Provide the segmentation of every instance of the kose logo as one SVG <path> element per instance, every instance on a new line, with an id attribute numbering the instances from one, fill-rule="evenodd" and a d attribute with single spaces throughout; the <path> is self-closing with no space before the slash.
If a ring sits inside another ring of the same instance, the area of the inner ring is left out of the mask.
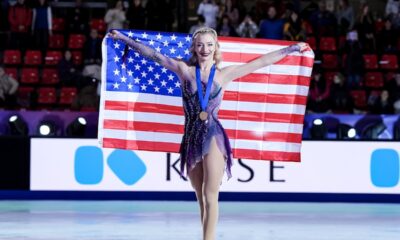
<path id="1" fill-rule="evenodd" d="M 74 168 L 75 178 L 78 183 L 83 184 L 98 184 L 102 181 L 104 172 L 104 161 L 103 152 L 99 147 L 91 146 L 81 146 L 75 151 Z M 142 160 L 132 151 L 128 150 L 114 150 L 107 158 L 106 162 L 108 166 L 117 177 L 126 185 L 133 185 L 143 177 L 146 172 L 146 167 Z"/>
<path id="2" fill-rule="evenodd" d="M 400 182 L 400 162 L 398 153 L 392 149 L 377 149 L 372 153 L 371 158 L 371 164 L 370 168 L 371 180 L 374 185 L 378 187 L 393 187 L 397 186 Z"/>

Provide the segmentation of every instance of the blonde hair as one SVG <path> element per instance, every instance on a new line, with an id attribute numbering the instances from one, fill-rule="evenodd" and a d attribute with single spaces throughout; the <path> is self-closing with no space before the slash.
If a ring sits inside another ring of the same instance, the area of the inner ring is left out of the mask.
<path id="1" fill-rule="evenodd" d="M 196 53 L 194 49 L 196 38 L 200 35 L 208 34 L 212 35 L 215 41 L 215 46 L 216 46 L 213 57 L 215 62 L 216 68 L 219 69 L 219 65 L 222 61 L 222 56 L 220 50 L 220 45 L 219 45 L 217 37 L 218 37 L 217 33 L 214 29 L 207 27 L 202 27 L 195 31 L 193 35 L 192 36 L 192 41 L 190 49 L 191 54 L 192 54 L 189 60 L 189 64 L 193 66 L 197 65 L 198 61 Z"/>

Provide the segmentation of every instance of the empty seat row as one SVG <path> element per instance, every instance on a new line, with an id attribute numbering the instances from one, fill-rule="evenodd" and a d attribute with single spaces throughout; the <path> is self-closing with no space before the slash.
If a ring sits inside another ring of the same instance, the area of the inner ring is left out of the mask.
<path id="1" fill-rule="evenodd" d="M 89 24 L 91 29 L 96 29 L 99 33 L 103 33 L 106 31 L 107 27 L 106 23 L 105 23 L 104 19 L 98 18 L 94 18 L 96 19 L 91 19 Z M 53 18 L 52 21 L 52 25 L 53 31 L 57 32 L 61 32 L 65 31 L 65 22 L 64 18 Z"/>
<path id="2" fill-rule="evenodd" d="M 7 67 L 4 69 L 6 73 L 15 79 L 19 80 L 20 83 L 25 84 L 36 84 L 40 83 L 42 84 L 51 85 L 58 84 L 60 81 L 58 70 L 54 68 L 44 68 L 40 72 L 38 68 L 29 68 L 31 67 L 22 68 L 21 71 L 20 76 L 19 76 L 17 68 L 7 68 Z"/>
<path id="3" fill-rule="evenodd" d="M 41 51 L 37 50 L 28 50 L 26 51 L 22 61 L 22 55 L 20 50 L 5 50 L 4 53 L 3 63 L 6 65 L 18 65 L 23 64 L 27 65 L 36 66 L 44 64 L 50 66 L 56 66 L 63 57 L 62 51 L 55 50 L 51 50 L 47 51 L 44 59 L 43 59 Z M 72 60 L 75 65 L 82 65 L 83 61 L 82 51 L 72 51 Z"/>
<path id="4" fill-rule="evenodd" d="M 63 87 L 59 90 L 53 87 L 41 87 L 37 88 L 24 86 L 18 89 L 17 93 L 17 97 L 19 102 L 25 102 L 30 103 L 32 100 L 32 96 L 36 94 L 36 103 L 40 105 L 50 105 L 54 104 L 65 105 L 65 107 L 69 107 L 66 105 L 71 105 L 77 95 L 77 89 L 74 87 Z M 22 107 L 27 107 L 26 105 Z"/>
<path id="5" fill-rule="evenodd" d="M 375 54 L 365 54 L 363 56 L 365 64 L 365 68 L 368 69 L 396 70 L 399 66 L 398 59 L 397 55 L 393 54 L 383 54 L 378 62 L 378 56 Z M 340 66 L 340 56 L 336 54 L 322 54 L 321 66 L 326 69 L 336 69 L 344 66 Z M 343 55 L 342 62 L 343 63 L 345 63 L 346 55 Z"/>

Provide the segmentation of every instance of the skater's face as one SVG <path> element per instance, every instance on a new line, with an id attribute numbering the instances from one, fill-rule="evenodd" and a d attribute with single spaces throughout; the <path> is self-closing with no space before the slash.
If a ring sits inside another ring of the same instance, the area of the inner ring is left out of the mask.
<path id="1" fill-rule="evenodd" d="M 203 33 L 205 34 L 200 34 L 195 38 L 195 42 L 194 49 L 197 57 L 199 61 L 204 61 L 211 60 L 214 58 L 214 54 L 216 49 L 216 40 L 213 35 L 208 33 Z"/>

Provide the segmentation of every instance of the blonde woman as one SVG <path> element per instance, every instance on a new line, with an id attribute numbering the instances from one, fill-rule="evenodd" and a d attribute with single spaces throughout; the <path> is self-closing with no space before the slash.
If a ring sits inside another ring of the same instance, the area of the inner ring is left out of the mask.
<path id="1" fill-rule="evenodd" d="M 177 74 L 181 82 L 183 103 L 185 118 L 185 129 L 180 150 L 181 158 L 181 173 L 183 177 L 185 168 L 196 194 L 200 209 L 204 240 L 210 240 L 215 239 L 215 234 L 218 217 L 218 200 L 220 184 L 225 170 L 230 178 L 232 161 L 231 156 L 231 149 L 227 135 L 218 119 L 218 112 L 224 92 L 230 82 L 245 75 L 249 74 L 260 68 L 273 64 L 292 52 L 305 50 L 308 46 L 303 43 L 295 44 L 285 48 L 263 55 L 257 59 L 245 64 L 220 68 L 221 56 L 216 31 L 210 28 L 201 28 L 192 35 L 191 57 L 188 63 L 169 58 L 146 46 L 131 39 L 117 31 L 112 31 L 111 36 L 115 39 L 120 39 L 137 51 Z"/>

